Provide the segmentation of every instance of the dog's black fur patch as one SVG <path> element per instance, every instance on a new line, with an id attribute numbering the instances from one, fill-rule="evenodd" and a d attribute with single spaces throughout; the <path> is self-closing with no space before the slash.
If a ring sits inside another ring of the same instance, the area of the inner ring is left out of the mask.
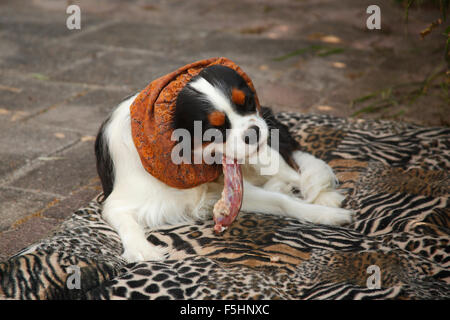
<path id="1" fill-rule="evenodd" d="M 293 152 L 301 149 L 300 144 L 292 136 L 289 131 L 287 127 L 276 119 L 274 115 L 272 110 L 268 107 L 261 107 L 261 112 L 262 116 L 267 124 L 269 128 L 269 132 L 268 145 L 272 147 L 271 136 L 270 131 L 274 129 L 279 129 L 279 149 L 278 151 L 283 158 L 290 166 L 296 170 L 299 170 L 298 166 L 292 157 Z"/>
<path id="2" fill-rule="evenodd" d="M 208 119 L 208 115 L 216 110 L 211 104 L 210 102 L 203 98 L 203 94 L 200 93 L 193 88 L 187 85 L 179 92 L 177 99 L 175 111 L 174 111 L 172 127 L 175 129 L 185 129 L 190 132 L 192 148 L 195 142 L 196 143 L 201 145 L 203 141 L 193 141 L 197 137 L 194 133 L 194 125 L 195 121 L 200 121 L 202 125 L 201 139 L 207 129 L 215 129 L 221 132 L 224 142 L 226 141 L 226 129 L 232 128 L 230 122 L 226 115 L 223 125 L 217 126 L 213 126 Z"/>
<path id="3" fill-rule="evenodd" d="M 226 97 L 231 97 L 232 89 L 238 89 L 245 94 L 245 101 L 243 105 L 233 105 L 233 107 L 238 114 L 242 115 L 254 113 L 256 112 L 256 104 L 253 93 L 249 87 L 244 79 L 234 70 L 228 67 L 220 65 L 215 65 L 202 70 L 197 76 L 202 77 L 213 85 L 213 86 L 218 87 L 224 92 Z"/>
<path id="4" fill-rule="evenodd" d="M 109 116 L 102 124 L 97 135 L 95 143 L 96 165 L 98 174 L 100 178 L 104 194 L 103 201 L 110 195 L 113 189 L 114 181 L 114 166 L 110 154 L 107 142 L 105 138 L 104 131 L 106 126 L 110 119 Z"/>
<path id="5" fill-rule="evenodd" d="M 113 189 L 114 181 L 114 166 L 104 132 L 106 126 L 109 122 L 111 118 L 112 114 L 110 114 L 100 127 L 96 139 L 95 144 L 96 166 L 98 174 L 100 178 L 103 190 L 104 195 L 102 201 L 104 201 L 111 193 Z M 123 98 L 119 104 L 127 100 L 137 93 L 133 93 Z"/>

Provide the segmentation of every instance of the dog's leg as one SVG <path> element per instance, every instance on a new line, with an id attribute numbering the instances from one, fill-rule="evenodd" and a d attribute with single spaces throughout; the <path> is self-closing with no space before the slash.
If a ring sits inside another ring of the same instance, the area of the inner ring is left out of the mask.
<path id="1" fill-rule="evenodd" d="M 300 168 L 300 174 L 299 187 L 305 201 L 312 203 L 334 207 L 340 207 L 342 202 L 346 198 L 336 189 L 338 181 L 331 167 L 322 160 L 317 158 L 310 154 L 296 150 L 292 155 L 294 160 Z"/>
<path id="2" fill-rule="evenodd" d="M 336 207 L 340 207 L 345 197 L 335 190 L 337 182 L 337 180 L 332 170 L 326 163 L 310 154 L 299 151 L 300 147 L 299 143 L 293 138 L 286 126 L 278 121 L 270 108 L 262 107 L 262 114 L 266 122 L 271 130 L 278 130 L 279 138 L 271 141 L 270 146 L 264 155 L 275 155 L 274 159 L 280 163 L 279 169 L 275 176 L 269 180 L 265 187 L 266 189 L 279 190 L 284 193 L 292 187 L 295 187 L 300 190 L 306 202 Z M 292 168 L 297 166 L 300 170 L 300 174 Z M 284 181 L 288 185 L 282 185 Z M 271 147 L 276 147 L 276 152 L 273 148 Z"/>
<path id="3" fill-rule="evenodd" d="M 323 160 L 316 158 L 310 154 L 299 151 L 292 152 L 292 158 L 299 168 L 300 172 L 292 168 L 287 163 L 279 153 L 270 147 L 266 147 L 263 151 L 261 158 L 263 163 L 269 163 L 269 167 L 275 167 L 274 173 L 264 185 L 264 189 L 289 194 L 294 187 L 300 190 L 304 200 L 309 203 L 311 203 L 334 207 L 340 207 L 345 197 L 336 190 L 337 180 L 332 169 Z M 259 162 L 254 167 L 261 172 L 261 168 L 264 168 Z"/>
<path id="4" fill-rule="evenodd" d="M 133 209 L 129 208 L 128 210 L 119 203 L 121 202 L 112 200 L 113 193 L 106 201 L 103 210 L 103 216 L 108 223 L 117 231 L 122 241 L 124 249 L 122 257 L 129 262 L 145 261 L 150 260 L 163 260 L 166 253 L 164 249 L 152 245 L 147 241 L 144 230 L 141 225 L 139 225 L 133 213 Z"/>
<path id="5" fill-rule="evenodd" d="M 290 217 L 310 222 L 331 225 L 341 225 L 352 221 L 353 212 L 345 209 L 331 207 L 320 205 L 306 203 L 306 202 L 288 195 L 263 189 L 244 181 L 244 197 L 242 207 L 242 211 L 251 211 Z"/>

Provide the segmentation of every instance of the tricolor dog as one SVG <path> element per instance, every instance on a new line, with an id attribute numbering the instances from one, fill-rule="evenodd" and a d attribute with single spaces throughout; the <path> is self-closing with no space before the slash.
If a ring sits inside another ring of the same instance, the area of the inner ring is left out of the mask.
<path id="1" fill-rule="evenodd" d="M 241 171 L 243 176 L 241 210 L 283 216 L 320 224 L 339 225 L 351 222 L 353 212 L 340 208 L 344 197 L 336 189 L 337 180 L 331 168 L 323 161 L 307 153 L 300 151 L 300 146 L 290 135 L 286 127 L 277 121 L 269 108 L 260 107 L 252 81 L 236 64 L 225 58 L 212 58 L 190 64 L 152 82 L 145 89 L 121 102 L 101 126 L 95 144 L 98 171 L 104 191 L 103 217 L 120 235 L 124 248 L 123 257 L 130 262 L 163 259 L 165 255 L 164 249 L 150 244 L 145 237 L 144 227 L 155 228 L 164 225 L 211 218 L 214 205 L 221 197 L 224 187 L 223 164 L 224 160 Z M 181 152 L 173 152 L 182 141 L 176 139 L 176 133 L 188 134 L 192 139 Z M 219 160 L 212 163 L 200 157 L 206 153 Z M 276 168 L 269 173 L 263 173 L 269 167 Z M 301 197 L 295 194 L 293 190 L 300 190 Z M 195 158 L 201 162 L 190 161 Z"/>

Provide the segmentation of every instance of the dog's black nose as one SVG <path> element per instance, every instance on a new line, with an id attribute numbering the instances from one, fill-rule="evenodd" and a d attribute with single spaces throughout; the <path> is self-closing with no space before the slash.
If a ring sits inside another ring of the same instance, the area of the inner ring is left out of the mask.
<path id="1" fill-rule="evenodd" d="M 260 129 L 258 126 L 254 125 L 245 130 L 245 131 L 243 135 L 244 142 L 247 144 L 255 144 L 259 142 L 260 136 Z"/>

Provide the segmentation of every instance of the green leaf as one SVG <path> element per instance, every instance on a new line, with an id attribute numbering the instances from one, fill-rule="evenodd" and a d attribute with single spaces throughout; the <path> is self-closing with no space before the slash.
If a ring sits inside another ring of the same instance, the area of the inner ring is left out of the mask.
<path id="1" fill-rule="evenodd" d="M 273 59 L 275 61 L 283 61 L 289 58 L 307 53 L 307 52 L 312 51 L 318 50 L 323 47 L 316 45 L 312 45 L 310 46 L 293 51 L 287 54 Z"/>
<path id="2" fill-rule="evenodd" d="M 371 113 L 376 112 L 379 108 L 375 105 L 370 105 L 360 109 L 352 114 L 351 116 L 354 117 L 361 114 L 366 113 Z"/>
<path id="3" fill-rule="evenodd" d="M 352 106 L 357 103 L 363 102 L 368 100 L 377 96 L 378 93 L 374 92 L 376 93 L 372 93 L 362 97 L 352 100 L 351 103 Z"/>
<path id="4" fill-rule="evenodd" d="M 31 73 L 33 74 L 29 74 L 33 77 L 39 80 L 49 80 L 49 77 L 43 74 L 37 73 Z"/>
<path id="5" fill-rule="evenodd" d="M 415 0 L 408 0 L 408 2 L 405 9 L 405 21 L 408 22 L 409 10 L 409 9 L 414 1 Z"/>
<path id="6" fill-rule="evenodd" d="M 346 51 L 342 48 L 332 48 L 318 53 L 318 56 L 323 57 L 330 56 L 328 55 L 343 53 L 341 52 Z"/>
<path id="7" fill-rule="evenodd" d="M 366 113 L 373 113 L 385 108 L 389 107 L 392 104 L 388 103 L 383 103 L 385 104 L 372 104 L 363 108 L 360 109 L 352 114 L 351 116 L 354 117 L 361 114 Z"/>

